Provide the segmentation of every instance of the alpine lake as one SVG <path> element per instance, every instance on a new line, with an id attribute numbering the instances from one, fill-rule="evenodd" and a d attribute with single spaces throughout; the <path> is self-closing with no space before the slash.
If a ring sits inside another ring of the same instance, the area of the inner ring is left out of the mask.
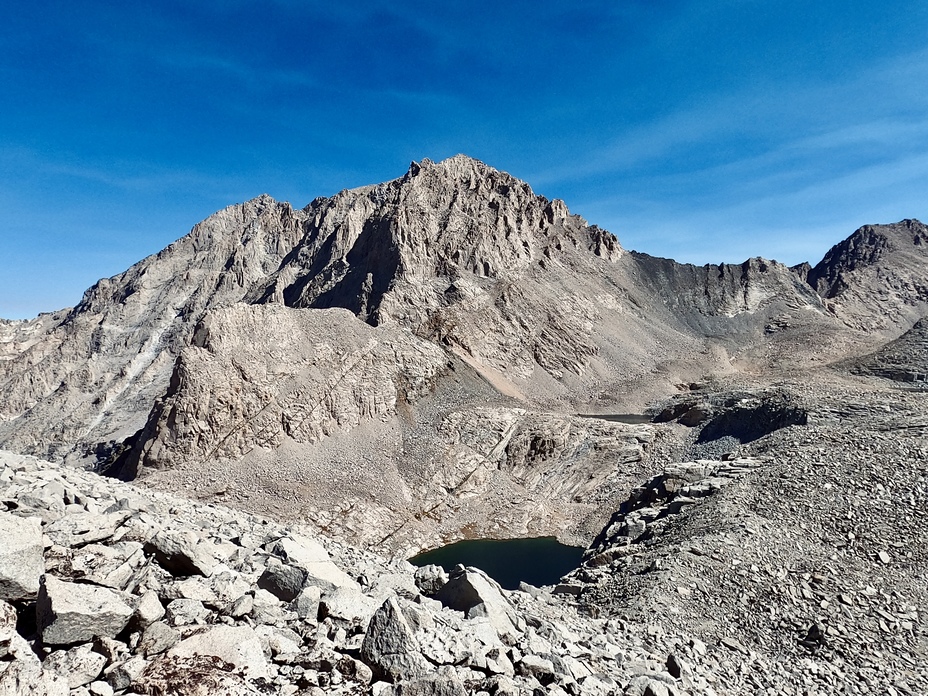
<path id="1" fill-rule="evenodd" d="M 457 565 L 472 566 L 482 570 L 506 589 L 518 589 L 520 581 L 536 586 L 556 584 L 562 576 L 579 566 L 584 548 L 563 545 L 554 537 L 540 537 L 502 540 L 490 539 L 465 540 L 427 551 L 408 560 L 416 566 L 439 565 L 449 572 Z"/>

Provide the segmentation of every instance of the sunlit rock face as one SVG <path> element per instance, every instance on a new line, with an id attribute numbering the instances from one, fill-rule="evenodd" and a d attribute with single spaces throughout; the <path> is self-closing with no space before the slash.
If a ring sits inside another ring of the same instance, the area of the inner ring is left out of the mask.
<path id="1" fill-rule="evenodd" d="M 89 289 L 78 306 L 27 322 L 0 322 L 0 446 L 85 464 L 127 479 L 148 473 L 153 483 L 284 517 L 302 517 L 347 539 L 405 552 L 468 535 L 556 535 L 566 540 L 588 539 L 606 521 L 633 481 L 652 472 L 650 428 L 578 419 L 573 414 L 634 413 L 704 378 L 783 373 L 866 352 L 908 328 L 925 303 L 918 275 L 926 236 L 921 222 L 862 228 L 815 267 L 789 268 L 767 259 L 698 267 L 623 250 L 615 236 L 570 213 L 563 202 L 536 195 L 528 184 L 460 154 L 437 164 L 423 159 L 394 181 L 341 192 L 298 210 L 265 196 L 219 211 L 160 253 Z"/>

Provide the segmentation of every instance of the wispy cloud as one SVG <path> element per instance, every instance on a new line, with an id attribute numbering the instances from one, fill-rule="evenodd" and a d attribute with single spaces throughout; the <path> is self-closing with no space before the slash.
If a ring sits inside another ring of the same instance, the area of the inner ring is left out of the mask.
<path id="1" fill-rule="evenodd" d="M 180 52 L 158 56 L 158 62 L 171 69 L 183 72 L 196 71 L 220 73 L 231 78 L 251 90 L 262 91 L 294 87 L 310 89 L 319 89 L 324 87 L 325 82 L 307 71 L 272 69 L 255 65 L 244 60 L 206 53 Z"/>
<path id="2" fill-rule="evenodd" d="M 124 191 L 161 192 L 175 190 L 188 190 L 221 189 L 223 179 L 215 174 L 162 166 L 140 166 L 139 161 L 119 162 L 109 161 L 105 164 L 86 163 L 70 158 L 65 154 L 47 154 L 27 147 L 7 145 L 0 147 L 0 170 L 24 172 L 26 177 L 51 179 L 56 178 L 71 178 Z"/>
<path id="3" fill-rule="evenodd" d="M 928 51 L 921 50 L 877 64 L 863 73 L 836 84 L 794 82 L 745 88 L 735 92 L 700 98 L 697 103 L 683 104 L 673 112 L 631 128 L 599 147 L 581 170 L 574 167 L 555 168 L 539 173 L 541 181 L 591 177 L 652 166 L 679 156 L 683 152 L 709 146 L 718 141 L 748 142 L 768 153 L 809 153 L 864 144 L 898 145 L 901 137 L 928 137 L 928 92 L 920 88 L 928 82 Z M 712 158 L 702 158 L 693 163 L 704 161 L 712 167 Z"/>
<path id="4" fill-rule="evenodd" d="M 611 141 L 577 167 L 573 161 L 533 176 L 533 183 L 576 193 L 572 208 L 616 232 L 627 245 L 692 261 L 733 260 L 746 253 L 762 253 L 797 262 L 818 254 L 860 225 L 928 214 L 924 193 L 928 177 L 928 94 L 919 86 L 928 83 L 928 51 L 918 51 L 875 64 L 866 71 L 835 84 L 794 83 L 778 85 L 773 93 L 751 88 L 680 108 L 660 119 L 637 126 Z"/>

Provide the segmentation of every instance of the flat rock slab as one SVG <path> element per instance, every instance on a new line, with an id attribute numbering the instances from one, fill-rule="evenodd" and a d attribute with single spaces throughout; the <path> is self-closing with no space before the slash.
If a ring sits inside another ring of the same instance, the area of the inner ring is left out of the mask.
<path id="1" fill-rule="evenodd" d="M 39 590 L 39 580 L 45 569 L 41 523 L 40 518 L 21 518 L 5 512 L 0 512 L 0 588 L 0 600 L 16 600 L 35 598 Z"/>
<path id="2" fill-rule="evenodd" d="M 355 590 L 361 590 L 359 584 L 334 564 L 323 546 L 313 539 L 299 535 L 293 535 L 279 539 L 274 545 L 271 550 L 274 555 L 280 558 L 290 565 L 302 569 L 305 573 L 304 585 L 310 585 L 317 586 L 324 591 L 330 591 L 340 588 L 347 588 Z"/>
<path id="3" fill-rule="evenodd" d="M 213 627 L 193 635 L 182 641 L 169 651 L 168 657 L 191 658 L 197 656 L 213 656 L 244 670 L 250 678 L 268 677 L 268 666 L 259 637 L 253 629 L 243 626 L 223 626 Z"/>
<path id="4" fill-rule="evenodd" d="M 97 637 L 113 638 L 123 630 L 134 612 L 132 598 L 124 593 L 106 588 L 62 581 L 50 575 L 45 575 L 39 592 L 36 611 L 39 630 L 45 643 L 52 645 L 66 645 L 90 641 Z"/>
<path id="5" fill-rule="evenodd" d="M 125 512 L 108 514 L 99 514 L 88 512 L 67 515 L 52 523 L 46 528 L 46 533 L 53 542 L 60 545 L 73 548 L 104 541 L 112 537 L 117 527 L 123 523 L 129 515 Z"/>
<path id="6" fill-rule="evenodd" d="M 319 615 L 323 619 L 330 617 L 349 622 L 357 622 L 366 626 L 370 619 L 380 606 L 376 600 L 355 590 L 344 588 L 340 588 L 322 596 Z"/>
<path id="7" fill-rule="evenodd" d="M 382 696 L 466 696 L 467 692 L 463 684 L 458 678 L 439 675 L 431 675 L 424 677 L 404 682 L 393 686 L 384 691 Z"/>
<path id="8" fill-rule="evenodd" d="M 229 673 L 227 664 L 219 657 L 204 655 L 188 657 L 165 656 L 153 662 L 136 682 L 135 686 L 141 693 L 160 694 L 180 694 L 186 696 L 262 696 L 268 692 L 258 690 L 239 674 Z"/>

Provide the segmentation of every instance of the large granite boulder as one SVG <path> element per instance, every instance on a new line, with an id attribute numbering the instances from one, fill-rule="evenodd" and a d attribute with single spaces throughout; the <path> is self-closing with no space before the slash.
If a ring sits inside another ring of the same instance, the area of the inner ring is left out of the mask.
<path id="1" fill-rule="evenodd" d="M 393 682 L 417 677 L 427 673 L 430 666 L 422 656 L 413 628 L 407 620 L 401 607 L 401 600 L 395 597 L 389 597 L 373 615 L 361 645 L 361 659 L 372 669 L 375 677 Z"/>
<path id="2" fill-rule="evenodd" d="M 519 632 L 514 622 L 515 616 L 512 606 L 504 596 L 499 585 L 478 568 L 458 566 L 449 574 L 449 579 L 434 596 L 445 606 L 465 613 L 468 618 L 486 617 L 500 636 L 511 639 L 517 636 Z"/>
<path id="3" fill-rule="evenodd" d="M 17 600 L 34 598 L 39 590 L 39 580 L 45 569 L 43 553 L 43 544 L 41 528 L 41 520 L 37 517 L 21 518 L 5 512 L 0 512 L 0 575 L 0 600 Z"/>
<path id="4" fill-rule="evenodd" d="M 38 627 L 44 642 L 51 645 L 67 645 L 94 640 L 95 636 L 113 638 L 125 628 L 134 612 L 134 601 L 130 595 L 106 588 L 62 581 L 50 575 L 44 575 L 39 593 L 36 611 Z"/>

